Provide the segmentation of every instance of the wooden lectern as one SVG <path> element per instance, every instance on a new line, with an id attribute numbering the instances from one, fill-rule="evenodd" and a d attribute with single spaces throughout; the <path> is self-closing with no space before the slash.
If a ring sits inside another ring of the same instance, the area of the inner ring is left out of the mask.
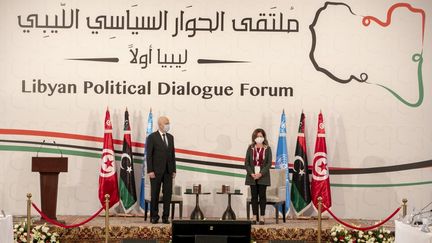
<path id="1" fill-rule="evenodd" d="M 57 202 L 58 182 L 58 176 L 60 172 L 68 172 L 68 158 L 60 157 L 32 157 L 32 172 L 40 172 L 40 180 L 41 202 L 41 209 L 43 213 L 51 219 L 56 220 L 56 206 Z"/>

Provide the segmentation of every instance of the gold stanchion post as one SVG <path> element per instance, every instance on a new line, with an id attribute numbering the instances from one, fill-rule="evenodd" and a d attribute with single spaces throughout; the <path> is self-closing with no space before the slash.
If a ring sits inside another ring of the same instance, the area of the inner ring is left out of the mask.
<path id="1" fill-rule="evenodd" d="M 31 193 L 27 193 L 27 242 L 31 242 L 31 234 L 30 236 L 31 230 L 31 199 L 32 195 Z"/>
<path id="2" fill-rule="evenodd" d="M 109 235 L 109 207 L 110 195 L 106 194 L 105 197 L 105 243 L 108 243 Z"/>
<path id="3" fill-rule="evenodd" d="M 407 214 L 407 201 L 409 201 L 405 198 L 403 198 L 402 201 L 403 202 L 402 207 L 402 211 L 403 209 L 402 214 L 404 218 Z"/>
<path id="4" fill-rule="evenodd" d="M 318 240 L 317 238 L 318 243 L 321 243 L 321 239 L 322 223 L 322 197 L 318 197 Z"/>

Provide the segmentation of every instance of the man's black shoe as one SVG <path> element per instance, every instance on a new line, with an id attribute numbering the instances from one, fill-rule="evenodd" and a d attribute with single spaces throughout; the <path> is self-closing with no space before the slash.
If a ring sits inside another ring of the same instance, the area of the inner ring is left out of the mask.
<path id="1" fill-rule="evenodd" d="M 157 224 L 158 223 L 158 219 L 151 219 L 151 223 L 153 224 Z"/>
<path id="2" fill-rule="evenodd" d="M 162 223 L 166 224 L 170 224 L 170 221 L 167 219 L 162 219 Z"/>

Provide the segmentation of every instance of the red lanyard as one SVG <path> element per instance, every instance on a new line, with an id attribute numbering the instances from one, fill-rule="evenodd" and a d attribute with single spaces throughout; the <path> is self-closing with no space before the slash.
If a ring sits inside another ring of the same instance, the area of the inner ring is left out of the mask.
<path id="1" fill-rule="evenodd" d="M 262 148 L 258 148 L 256 146 L 253 150 L 253 156 L 254 164 L 257 165 L 261 165 L 264 159 L 264 150 L 266 149 Z"/>

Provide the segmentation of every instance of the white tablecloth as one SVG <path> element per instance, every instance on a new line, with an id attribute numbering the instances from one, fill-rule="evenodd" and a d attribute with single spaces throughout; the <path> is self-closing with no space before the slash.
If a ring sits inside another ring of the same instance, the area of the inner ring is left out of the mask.
<path id="1" fill-rule="evenodd" d="M 432 233 L 427 233 L 420 231 L 420 227 L 415 227 L 408 225 L 396 220 L 395 223 L 395 243 L 409 243 L 413 242 L 418 243 L 432 243 Z"/>
<path id="2" fill-rule="evenodd" d="M 13 242 L 13 222 L 12 217 L 11 215 L 7 215 L 5 218 L 1 217 L 0 218 L 0 243 L 9 243 Z"/>

